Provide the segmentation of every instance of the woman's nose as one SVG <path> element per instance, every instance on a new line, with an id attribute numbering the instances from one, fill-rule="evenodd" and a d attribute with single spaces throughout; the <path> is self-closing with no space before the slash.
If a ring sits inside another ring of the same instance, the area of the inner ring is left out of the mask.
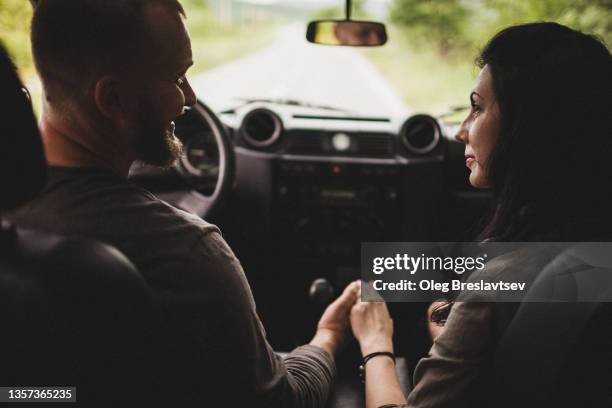
<path id="1" fill-rule="evenodd" d="M 470 118 L 466 117 L 459 127 L 454 137 L 458 142 L 465 144 L 467 144 L 468 138 L 468 132 L 469 128 L 468 123 L 468 119 Z"/>
<path id="2" fill-rule="evenodd" d="M 463 123 L 459 128 L 457 132 L 454 137 L 458 142 L 465 144 L 467 144 L 467 128 L 466 128 Z"/>

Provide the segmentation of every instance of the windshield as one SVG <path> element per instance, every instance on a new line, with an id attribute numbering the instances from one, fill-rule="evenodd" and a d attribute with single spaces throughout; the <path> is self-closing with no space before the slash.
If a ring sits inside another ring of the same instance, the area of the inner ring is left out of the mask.
<path id="1" fill-rule="evenodd" d="M 331 108 L 367 115 L 388 116 L 422 112 L 441 116 L 469 104 L 468 97 L 477 70 L 473 63 L 478 51 L 495 32 L 508 25 L 535 20 L 557 21 L 575 28 L 599 35 L 610 43 L 612 14 L 605 0 L 448 0 L 353 0 L 353 19 L 380 21 L 386 23 L 389 39 L 383 47 L 344 47 L 310 44 L 305 39 L 307 22 L 314 19 L 346 17 L 344 0 L 183 0 L 192 41 L 195 65 L 187 74 L 197 95 L 217 111 L 234 107 L 249 100 L 271 100 Z M 23 0 L 0 0 L 0 34 L 14 58 L 35 100 L 40 97 L 40 89 L 32 66 L 26 21 L 31 15 L 29 3 Z"/>
<path id="2" fill-rule="evenodd" d="M 358 49 L 350 47 L 327 47 L 309 43 L 305 40 L 303 23 L 290 23 L 276 29 L 268 46 L 247 56 L 224 64 L 214 69 L 192 76 L 191 83 L 197 93 L 215 107 L 227 106 L 235 100 L 265 98 L 263 99 L 301 101 L 315 105 L 321 105 L 366 114 L 404 114 L 407 109 L 404 101 L 380 72 L 364 56 Z"/>

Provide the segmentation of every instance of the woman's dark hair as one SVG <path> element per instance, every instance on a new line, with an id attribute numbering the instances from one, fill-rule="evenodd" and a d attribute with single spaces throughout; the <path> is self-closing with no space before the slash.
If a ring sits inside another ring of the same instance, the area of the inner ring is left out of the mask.
<path id="1" fill-rule="evenodd" d="M 553 241 L 606 240 L 612 235 L 612 61 L 608 48 L 598 39 L 555 23 L 532 23 L 507 28 L 495 35 L 486 46 L 477 61 L 480 67 L 488 65 L 492 74 L 494 90 L 501 114 L 502 129 L 489 161 L 488 173 L 496 200 L 496 206 L 491 220 L 480 237 L 503 241 L 520 241 L 549 240 Z"/>

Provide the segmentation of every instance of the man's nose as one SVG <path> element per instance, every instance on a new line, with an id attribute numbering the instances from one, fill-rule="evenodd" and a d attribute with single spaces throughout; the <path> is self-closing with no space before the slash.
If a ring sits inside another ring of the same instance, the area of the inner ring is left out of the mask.
<path id="1" fill-rule="evenodd" d="M 185 80 L 185 81 L 183 89 L 185 100 L 185 106 L 191 107 L 192 106 L 196 104 L 197 100 L 195 93 L 188 80 Z"/>

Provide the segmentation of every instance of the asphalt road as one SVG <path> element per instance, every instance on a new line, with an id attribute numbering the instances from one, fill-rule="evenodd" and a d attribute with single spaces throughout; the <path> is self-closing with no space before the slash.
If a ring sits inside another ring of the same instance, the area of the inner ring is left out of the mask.
<path id="1" fill-rule="evenodd" d="M 275 98 L 291 99 L 335 107 L 370 115 L 405 115 L 408 109 L 392 87 L 365 57 L 356 48 L 317 45 L 308 43 L 305 39 L 305 26 L 300 23 L 280 28 L 276 41 L 269 47 L 246 56 L 229 62 L 191 78 L 191 83 L 198 96 L 217 111 L 235 105 L 237 98 Z"/>

